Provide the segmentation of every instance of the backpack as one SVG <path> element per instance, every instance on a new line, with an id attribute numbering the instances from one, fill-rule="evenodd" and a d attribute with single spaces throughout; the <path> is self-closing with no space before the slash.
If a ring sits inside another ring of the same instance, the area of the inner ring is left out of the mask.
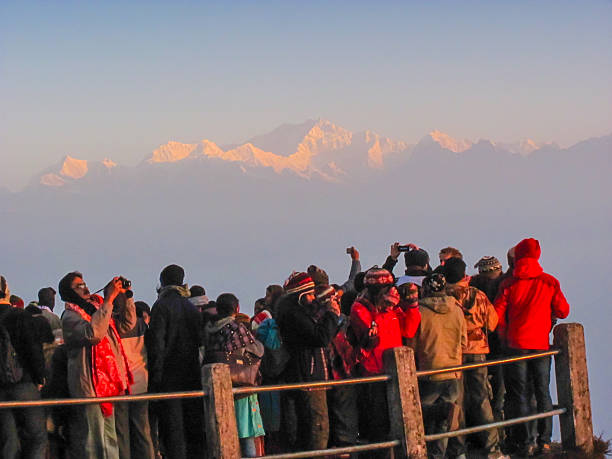
<path id="1" fill-rule="evenodd" d="M 20 363 L 16 352 L 14 348 L 9 334 L 4 325 L 0 324 L 0 385 L 5 385 L 17 383 L 23 378 L 23 369 Z"/>
<path id="2" fill-rule="evenodd" d="M 291 357 L 288 351 L 282 342 L 278 327 L 274 319 L 267 319 L 261 324 L 257 330 L 257 338 L 264 344 L 265 350 L 262 362 L 261 369 L 262 375 L 267 379 L 277 379 L 284 372 Z"/>
<path id="3" fill-rule="evenodd" d="M 211 337 L 211 341 L 205 353 L 205 361 L 209 363 L 223 363 L 229 365 L 232 382 L 234 386 L 248 386 L 259 385 L 261 381 L 261 374 L 260 369 L 262 357 L 246 350 L 245 348 L 250 340 L 251 343 L 254 339 L 252 335 L 244 325 L 233 321 L 224 326 Z"/>

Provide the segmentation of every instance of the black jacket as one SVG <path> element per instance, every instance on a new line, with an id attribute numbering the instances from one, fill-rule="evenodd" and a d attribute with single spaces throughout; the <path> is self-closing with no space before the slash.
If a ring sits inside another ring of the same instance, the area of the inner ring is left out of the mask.
<path id="1" fill-rule="evenodd" d="M 0 305 L 0 321 L 5 327 L 10 335 L 11 341 L 24 371 L 23 382 L 33 382 L 37 384 L 43 384 L 45 376 L 45 365 L 42 345 L 38 338 L 36 330 L 36 323 L 33 317 L 28 313 L 23 310 L 4 305 Z"/>
<path id="2" fill-rule="evenodd" d="M 196 390 L 201 388 L 199 357 L 201 318 L 200 312 L 186 297 L 181 295 L 179 289 L 168 289 L 161 293 L 159 298 L 154 304 L 151 311 L 151 320 L 146 336 L 149 370 L 149 391 L 167 391 Z"/>
<path id="3" fill-rule="evenodd" d="M 317 323 L 307 309 L 298 303 L 298 294 L 292 294 L 280 298 L 277 304 L 278 325 L 283 342 L 289 352 L 291 357 L 284 375 L 286 380 L 292 382 L 310 381 L 331 379 L 330 374 L 329 359 L 326 348 L 338 330 L 338 317 L 328 310 Z"/>

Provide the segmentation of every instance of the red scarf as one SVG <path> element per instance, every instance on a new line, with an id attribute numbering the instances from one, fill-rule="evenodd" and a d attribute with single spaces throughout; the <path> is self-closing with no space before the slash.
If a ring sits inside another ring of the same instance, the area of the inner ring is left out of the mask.
<path id="1" fill-rule="evenodd" d="M 125 387 L 122 379 L 119 373 L 119 369 L 111 345 L 108 334 L 106 334 L 102 340 L 97 344 L 91 346 L 92 377 L 92 383 L 96 397 L 103 397 L 121 395 L 129 392 L 129 387 Z M 126 378 L 128 382 L 128 386 L 134 382 L 122 344 L 113 319 L 111 317 L 109 325 L 109 330 L 114 336 L 119 345 L 120 350 L 126 371 Z M 80 306 L 70 303 L 66 303 L 66 309 L 76 312 L 87 322 L 91 322 L 91 317 Z M 112 403 L 101 403 L 100 406 L 103 416 L 107 417 L 111 415 L 113 411 L 113 407 Z M 95 305 L 98 309 L 102 301 L 99 297 L 91 297 L 96 303 Z"/>

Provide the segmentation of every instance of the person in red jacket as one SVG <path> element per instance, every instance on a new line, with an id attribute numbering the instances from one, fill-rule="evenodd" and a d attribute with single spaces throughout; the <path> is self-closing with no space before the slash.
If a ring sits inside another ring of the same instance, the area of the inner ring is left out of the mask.
<path id="1" fill-rule="evenodd" d="M 358 374 L 365 376 L 384 373 L 383 358 L 383 351 L 392 348 L 402 346 L 402 337 L 401 322 L 394 309 L 399 304 L 400 298 L 393 275 L 385 269 L 374 268 L 367 271 L 364 278 L 364 291 L 356 300 L 352 307 L 350 317 L 350 324 L 351 330 L 354 335 L 355 346 L 358 350 Z M 365 435 L 370 442 L 377 442 L 386 440 L 390 431 L 385 383 L 365 384 L 363 397 L 361 397 L 363 413 L 367 413 Z M 377 453 L 377 457 L 384 457 L 384 453 Z"/>
<path id="2" fill-rule="evenodd" d="M 569 313 L 569 306 L 560 288 L 559 280 L 544 272 L 538 261 L 541 253 L 539 242 L 530 238 L 522 240 L 515 248 L 515 263 L 512 275 L 503 281 L 494 305 L 499 317 L 498 330 L 509 355 L 518 355 L 549 349 L 549 335 L 555 320 L 566 318 Z M 506 412 L 509 418 L 529 415 L 528 396 L 529 392 L 528 381 L 532 381 L 539 412 L 551 411 L 552 403 L 549 389 L 551 361 L 549 357 L 512 363 L 504 368 L 504 376 L 507 391 Z M 537 453 L 549 451 L 552 432 L 552 421 L 550 417 L 538 422 Z M 515 426 L 514 439 L 523 456 L 528 456 L 536 452 L 534 446 L 529 443 L 528 432 L 525 423 Z"/>

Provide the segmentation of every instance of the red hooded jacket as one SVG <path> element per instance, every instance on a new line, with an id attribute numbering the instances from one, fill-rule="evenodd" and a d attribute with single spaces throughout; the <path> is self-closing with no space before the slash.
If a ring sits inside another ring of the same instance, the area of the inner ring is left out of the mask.
<path id="1" fill-rule="evenodd" d="M 536 239 L 525 239 L 516 246 L 515 253 L 516 260 L 513 275 L 502 282 L 498 295 L 494 303 L 495 308 L 499 317 L 498 332 L 509 348 L 533 350 L 549 350 L 549 336 L 552 326 L 552 317 L 563 319 L 569 315 L 569 305 L 561 291 L 559 281 L 551 275 L 544 273 L 538 261 L 541 253 L 539 243 Z"/>

